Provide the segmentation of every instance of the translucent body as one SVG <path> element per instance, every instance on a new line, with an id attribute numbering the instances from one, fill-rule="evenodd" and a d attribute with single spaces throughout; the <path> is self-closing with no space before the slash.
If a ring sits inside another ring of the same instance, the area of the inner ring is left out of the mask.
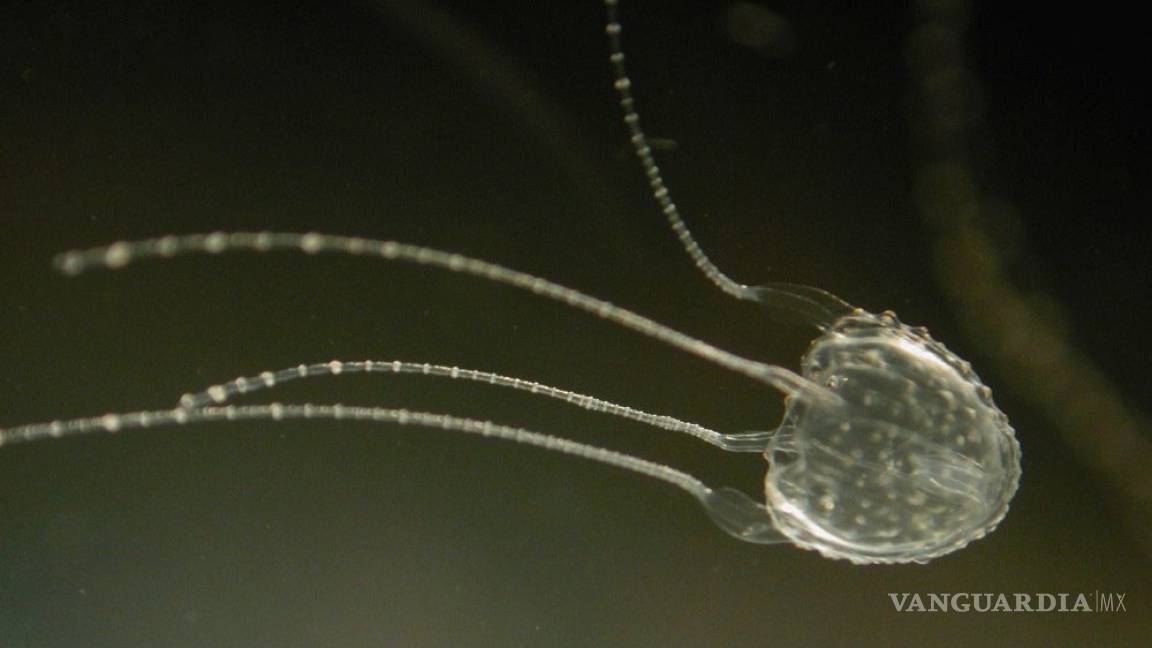
<path id="1" fill-rule="evenodd" d="M 311 255 L 323 252 L 359 255 L 444 269 L 519 288 L 599 316 L 778 389 L 787 395 L 784 420 L 776 432 L 725 433 L 559 389 L 487 372 L 398 361 L 307 365 L 235 380 L 183 398 L 180 415 L 163 411 L 110 416 L 85 421 L 38 424 L 0 432 L 0 443 L 130 427 L 227 419 L 227 411 L 203 407 L 237 395 L 274 387 L 288 380 L 349 372 L 410 373 L 478 381 L 553 397 L 596 411 L 691 435 L 729 452 L 765 452 L 769 461 L 764 504 L 732 489 L 708 487 L 692 476 L 636 458 L 533 433 L 507 434 L 504 438 L 607 463 L 672 483 L 697 498 L 720 527 L 741 540 L 757 543 L 789 542 L 831 557 L 862 563 L 922 562 L 961 548 L 994 528 L 1006 512 L 1020 475 L 1020 451 L 1011 427 L 972 368 L 920 329 L 906 327 L 890 312 L 878 316 L 856 309 L 827 321 L 813 320 L 823 331 L 802 360 L 802 374 L 736 356 L 625 309 L 542 279 L 451 253 L 393 242 L 317 234 L 241 233 L 182 236 L 131 242 L 60 255 L 56 265 L 69 275 L 95 268 L 120 269 L 138 260 L 196 253 L 296 251 Z M 840 300 L 815 289 L 798 290 L 779 284 L 756 288 L 737 286 L 766 306 L 777 309 L 780 294 L 812 308 L 791 308 L 792 313 L 831 314 L 847 306 Z M 486 428 L 483 423 L 430 414 L 432 426 L 467 432 Z M 275 418 L 270 411 L 255 409 L 242 416 Z M 208 417 L 188 414 L 208 410 L 217 412 Z M 399 420 L 395 415 L 372 420 Z"/>
<path id="2" fill-rule="evenodd" d="M 908 328 L 889 312 L 879 316 L 860 311 L 842 318 L 812 345 L 802 362 L 804 376 L 836 393 L 844 401 L 837 406 L 790 397 L 780 433 L 773 438 L 768 455 L 771 466 L 766 478 L 766 499 L 775 527 L 796 545 L 857 562 L 895 562 L 924 561 L 960 548 L 994 528 L 1004 516 L 1019 481 L 1021 454 L 1011 426 L 971 367 L 921 330 Z"/>
<path id="3" fill-rule="evenodd" d="M 802 374 L 734 354 L 624 308 L 542 278 L 474 258 L 408 243 L 309 232 L 225 232 L 167 236 L 69 252 L 56 257 L 57 269 L 71 276 L 95 269 L 117 270 L 145 259 L 166 259 L 180 255 L 290 251 L 310 255 L 336 253 L 436 268 L 524 290 L 589 313 L 781 391 L 787 396 L 784 421 L 775 432 L 719 432 L 694 424 L 531 381 L 478 370 L 403 361 L 329 362 L 263 372 L 186 395 L 176 409 L 125 413 L 0 429 L 0 445 L 80 434 L 202 422 L 330 418 L 449 430 L 508 440 L 611 465 L 672 484 L 696 498 L 720 527 L 741 540 L 757 543 L 789 542 L 829 557 L 861 563 L 922 562 L 956 550 L 991 531 L 1005 515 L 1020 476 L 1020 450 L 1008 421 L 970 367 L 920 329 L 906 327 L 891 314 L 871 315 L 818 288 L 784 283 L 750 286 L 731 280 L 705 255 L 678 213 L 641 126 L 626 70 L 615 0 L 605 0 L 611 62 L 625 125 L 656 202 L 691 260 L 717 288 L 738 299 L 759 304 L 774 314 L 788 313 L 823 331 L 802 360 Z M 233 396 L 275 387 L 289 380 L 352 372 L 410 374 L 476 381 L 546 396 L 594 411 L 693 436 L 726 451 L 764 453 L 769 462 L 764 503 L 730 488 L 712 488 L 693 476 L 641 458 L 509 426 L 440 414 L 334 404 L 282 404 L 217 407 Z"/>
<path id="4" fill-rule="evenodd" d="M 860 563 L 922 562 L 958 549 L 991 531 L 1005 515 L 1020 476 L 1020 449 L 1005 415 L 993 404 L 990 391 L 966 363 L 930 337 L 925 329 L 905 327 L 892 313 L 872 315 L 819 288 L 792 284 L 742 285 L 727 277 L 704 253 L 687 228 L 667 188 L 641 125 L 627 70 L 617 0 L 605 0 L 611 64 L 626 128 L 657 203 L 697 268 L 726 294 L 808 322 L 823 330 L 801 362 L 806 390 L 789 389 L 784 420 L 769 444 L 765 507 L 772 520 L 771 528 L 758 518 L 757 503 L 731 488 L 715 490 L 704 504 L 716 523 L 734 536 L 750 542 L 771 542 L 778 532 L 799 547 Z"/>

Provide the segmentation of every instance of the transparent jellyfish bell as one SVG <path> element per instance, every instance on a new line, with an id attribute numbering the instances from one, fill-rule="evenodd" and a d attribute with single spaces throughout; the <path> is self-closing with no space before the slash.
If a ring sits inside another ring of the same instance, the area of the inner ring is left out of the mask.
<path id="1" fill-rule="evenodd" d="M 774 528 L 798 546 L 859 563 L 920 562 L 957 550 L 994 529 L 1006 513 L 1020 479 L 1020 449 L 1010 425 L 970 366 L 928 335 L 926 330 L 907 327 L 890 312 L 878 316 L 858 310 L 840 318 L 812 343 L 801 364 L 804 378 L 827 389 L 836 398 L 815 398 L 802 394 L 787 397 L 783 422 L 769 442 L 765 486 L 767 508 Z M 721 525 L 739 536 L 738 525 Z"/>

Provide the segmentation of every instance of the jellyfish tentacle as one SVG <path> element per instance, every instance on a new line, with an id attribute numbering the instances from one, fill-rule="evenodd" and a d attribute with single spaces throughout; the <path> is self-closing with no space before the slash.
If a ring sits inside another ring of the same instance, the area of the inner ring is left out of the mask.
<path id="1" fill-rule="evenodd" d="M 190 254 L 220 254 L 239 251 L 263 253 L 275 250 L 297 251 L 307 254 L 330 253 L 371 256 L 378 259 L 434 267 L 521 289 L 586 312 L 776 388 L 786 394 L 835 404 L 841 401 L 834 393 L 785 368 L 747 359 L 685 334 L 632 311 L 542 278 L 492 263 L 450 252 L 400 242 L 316 233 L 260 232 L 217 232 L 209 234 L 174 235 L 135 241 L 124 241 L 86 250 L 65 252 L 55 258 L 55 266 L 65 274 L 72 276 L 94 269 L 119 269 L 143 259 L 167 258 Z"/>
<path id="2" fill-rule="evenodd" d="M 609 59 L 613 73 L 613 84 L 631 145 L 647 179 L 651 195 L 664 215 L 670 228 L 697 269 L 712 283 L 723 292 L 735 298 L 764 305 L 776 317 L 790 315 L 805 325 L 813 325 L 822 330 L 830 328 L 838 318 L 852 312 L 856 308 L 828 292 L 815 287 L 785 283 L 773 283 L 757 286 L 749 286 L 733 280 L 718 267 L 703 250 L 685 222 L 656 161 L 650 141 L 641 124 L 641 119 L 632 90 L 633 82 L 628 73 L 623 45 L 623 28 L 619 20 L 618 0 L 604 0 L 606 12 L 606 32 L 609 44 Z"/>
<path id="3" fill-rule="evenodd" d="M 400 361 L 347 361 L 333 360 L 326 363 L 301 364 L 294 367 L 245 376 L 211 386 L 198 392 L 187 393 L 180 398 L 180 406 L 191 409 L 211 405 L 221 405 L 238 395 L 271 389 L 292 381 L 327 376 L 362 373 L 421 375 L 482 383 L 557 399 L 593 412 L 616 416 L 669 431 L 686 434 L 728 451 L 741 452 L 763 452 L 770 437 L 770 433 L 723 433 L 669 416 L 652 413 L 583 394 L 532 381 L 479 370 L 437 364 Z"/>
<path id="4" fill-rule="evenodd" d="M 623 118 L 623 122 L 629 133 L 629 140 L 647 178 L 651 194 L 657 203 L 681 245 L 699 271 L 720 290 L 738 299 L 750 299 L 749 287 L 732 280 L 707 256 L 686 225 L 655 160 L 649 140 L 641 125 L 641 120 L 632 91 L 632 82 L 627 70 L 625 54 L 623 50 L 623 30 L 618 13 L 618 0 L 604 0 L 606 15 L 605 31 L 609 41 L 609 58 L 614 76 L 613 85 L 616 91 Z"/>
<path id="5" fill-rule="evenodd" d="M 618 468 L 671 484 L 693 496 L 716 521 L 750 517 L 756 510 L 755 505 L 742 507 L 739 515 L 731 513 L 717 517 L 717 499 L 730 500 L 729 489 L 714 490 L 692 475 L 659 463 L 611 450 L 537 432 L 487 421 L 419 411 L 338 404 L 291 404 L 272 404 L 141 411 L 26 425 L 7 429 L 0 428 L 0 445 L 34 441 L 39 439 L 65 437 L 99 433 L 116 433 L 128 430 L 224 421 L 282 421 L 297 419 L 374 422 L 407 427 L 439 429 L 514 442 L 585 459 Z M 763 542 L 767 532 L 761 529 L 742 538 L 752 542 Z M 762 525 L 772 525 L 766 510 L 761 506 L 764 515 Z M 717 524 L 731 533 L 732 524 Z"/>

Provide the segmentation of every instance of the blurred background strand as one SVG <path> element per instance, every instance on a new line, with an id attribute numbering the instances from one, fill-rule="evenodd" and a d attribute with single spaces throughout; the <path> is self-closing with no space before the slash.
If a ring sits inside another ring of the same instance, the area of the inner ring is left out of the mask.
<path id="1" fill-rule="evenodd" d="M 1126 520 L 1147 554 L 1152 555 L 1152 447 L 1148 415 L 1125 400 L 1111 380 L 1057 322 L 1067 319 L 1058 301 L 1019 290 L 1005 270 L 1005 261 L 985 223 L 997 216 L 990 207 L 973 160 L 971 138 L 981 130 L 981 83 L 967 64 L 966 48 L 973 7 L 965 0 L 920 0 L 915 9 L 915 24 L 908 41 L 907 58 L 913 87 L 911 137 L 914 151 L 916 204 L 933 237 L 936 275 L 970 339 L 1005 378 L 1002 384 L 1045 415 L 1064 442 L 1088 468 L 1098 473 L 1121 498 Z"/>

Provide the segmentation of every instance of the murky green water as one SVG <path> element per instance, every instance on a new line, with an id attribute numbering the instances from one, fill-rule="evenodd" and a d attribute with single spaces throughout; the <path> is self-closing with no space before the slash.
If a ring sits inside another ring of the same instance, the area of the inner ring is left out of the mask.
<path id="1" fill-rule="evenodd" d="M 1111 489 L 1079 463 L 1043 417 L 1012 394 L 1013 377 L 983 369 L 979 347 L 965 338 L 932 275 L 932 260 L 912 195 L 904 48 L 911 17 L 905 9 L 775 8 L 791 25 L 796 48 L 757 53 L 734 42 L 721 5 L 644 2 L 626 10 L 633 73 L 648 131 L 677 145 L 658 155 L 687 217 L 717 262 L 742 281 L 784 280 L 821 286 L 871 310 L 893 308 L 974 362 L 1013 421 L 1026 453 L 1023 486 L 1002 528 L 960 553 L 922 567 L 854 567 L 791 548 L 744 546 L 715 529 L 696 504 L 670 487 L 536 450 L 459 436 L 337 424 L 227 425 L 10 447 L 0 452 L 0 646 L 329 645 L 721 646 L 798 645 L 1137 645 L 1148 632 L 1149 564 Z M 67 280 L 49 271 L 52 253 L 124 238 L 223 229 L 319 230 L 409 241 L 488 259 L 588 291 L 745 355 L 794 367 L 810 336 L 718 295 L 684 259 L 647 196 L 617 120 L 603 51 L 600 5 L 590 1 L 447 9 L 163 3 L 28 6 L 0 11 L 0 295 L 0 425 L 173 405 L 182 393 L 243 374 L 336 358 L 428 361 L 520 376 L 730 430 L 774 427 L 782 410 L 776 393 L 579 313 L 475 280 L 361 259 L 243 256 L 186 260 Z M 1066 305 L 1076 339 L 1124 389 L 1129 402 L 1146 405 L 1148 243 L 1134 227 L 1147 202 L 1147 129 L 1123 80 L 1126 27 L 1109 40 L 1086 28 L 1079 49 L 1005 14 L 979 13 L 972 57 L 984 83 L 988 141 L 977 142 L 990 191 L 1015 202 L 1028 245 L 1016 276 Z M 665 461 L 713 482 L 758 490 L 763 462 L 526 396 L 414 377 L 360 376 L 286 386 L 278 399 L 401 406 L 491 419 Z M 914 614 L 894 611 L 888 592 L 1094 592 L 1126 592 L 1128 612 L 1111 614 Z"/>

